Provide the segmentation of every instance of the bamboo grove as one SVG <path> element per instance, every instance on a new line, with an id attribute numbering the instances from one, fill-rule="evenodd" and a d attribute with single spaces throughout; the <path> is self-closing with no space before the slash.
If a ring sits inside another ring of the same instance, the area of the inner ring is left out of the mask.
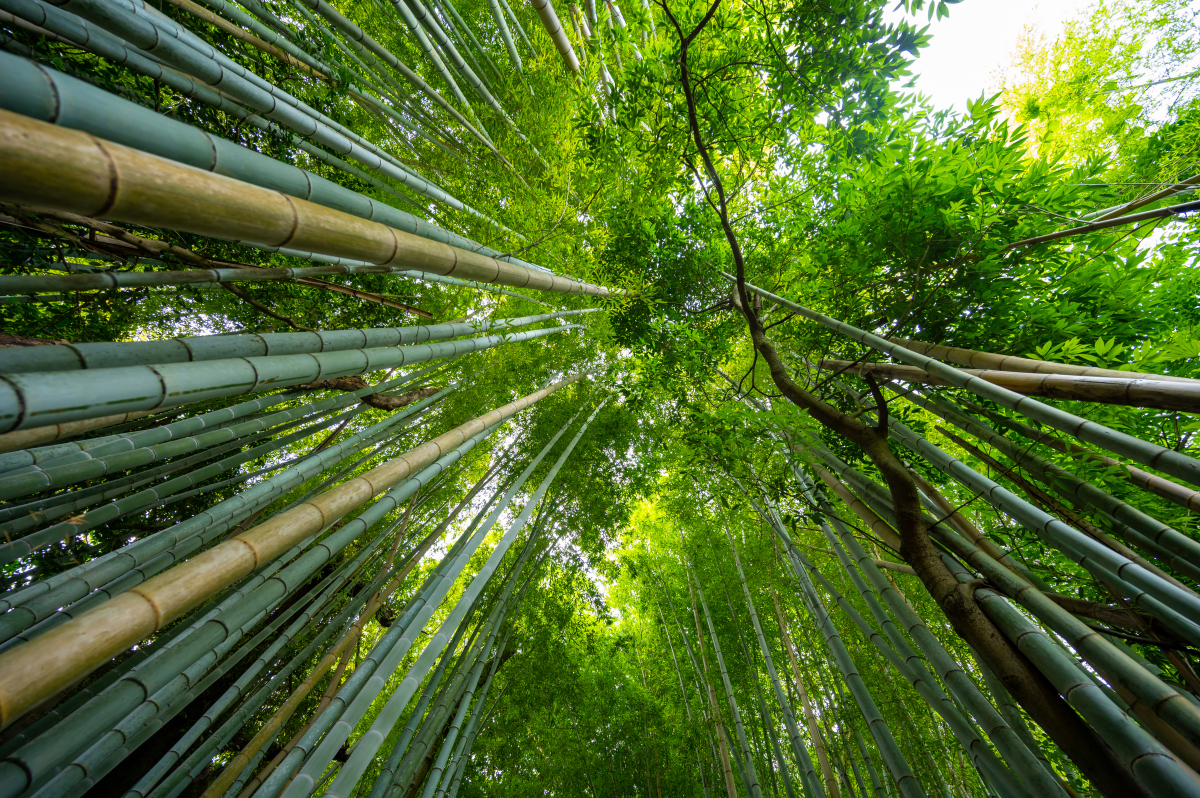
<path id="1" fill-rule="evenodd" d="M 991 798 L 1200 796 L 1200 236 L 1193 213 L 1200 176 L 1200 46 L 1194 2 L 1133 0 L 1093 7 L 1055 40 L 1027 45 L 999 95 L 968 102 L 965 113 L 936 108 L 906 82 L 947 2 L 584 0 L 0 0 L 0 798 L 436 798 L 539 795 L 788 798 Z"/>

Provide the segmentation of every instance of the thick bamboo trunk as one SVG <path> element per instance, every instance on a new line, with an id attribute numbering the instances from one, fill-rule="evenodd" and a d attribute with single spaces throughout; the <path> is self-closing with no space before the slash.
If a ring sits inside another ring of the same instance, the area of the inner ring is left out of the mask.
<path id="1" fill-rule="evenodd" d="M 228 240 L 243 240 L 298 249 L 493 283 L 560 292 L 607 296 L 607 290 L 433 242 L 380 224 L 229 178 L 160 159 L 119 145 L 0 110 L 0 190 L 5 201 L 183 231 Z"/>
<path id="2" fill-rule="evenodd" d="M 580 69 L 579 61 L 552 4 L 552 0 L 532 0 L 533 6 L 569 71 L 573 73 L 579 73 Z"/>
<path id="3" fill-rule="evenodd" d="M 1027 396 L 1037 396 L 1070 401 L 1092 402 L 1200 413 L 1200 382 L 1159 381 L 1127 377 L 1024 373 L 1013 371 L 962 369 L 964 373 Z M 947 380 L 936 377 L 918 367 L 879 363 L 855 363 L 848 361 L 823 359 L 819 363 L 821 370 L 865 376 L 870 375 L 905 381 L 935 385 L 951 385 Z"/>

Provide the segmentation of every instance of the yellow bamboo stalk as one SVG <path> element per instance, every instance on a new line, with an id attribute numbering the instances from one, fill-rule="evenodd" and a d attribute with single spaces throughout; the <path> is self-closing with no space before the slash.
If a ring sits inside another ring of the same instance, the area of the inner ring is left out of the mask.
<path id="1" fill-rule="evenodd" d="M 289 248 L 468 279 L 545 291 L 610 297 L 608 289 L 520 266 L 430 240 L 319 205 L 151 155 L 79 132 L 0 110 L 0 200 L 186 232 L 214 238 Z"/>
<path id="2" fill-rule="evenodd" d="M 828 756 L 807 691 L 800 677 L 801 671 L 796 650 L 789 634 L 777 596 L 772 585 L 769 585 L 777 620 L 786 651 L 791 664 L 793 684 L 800 696 L 808 727 L 829 798 L 840 798 L 840 790 L 831 769 Z"/>
<path id="3" fill-rule="evenodd" d="M 1016 372 L 1061 374 L 1065 375 L 1130 378 L 1158 381 L 1196 383 L 1200 380 L 1163 375 L 1067 364 L 998 354 L 942 345 L 930 344 L 911 339 L 889 338 L 888 340 L 913 351 L 933 358 L 975 368 Z"/>
<path id="4" fill-rule="evenodd" d="M 878 567 L 897 572 L 915 576 L 915 571 L 910 565 L 880 559 L 872 558 L 872 562 Z"/>
<path id="5" fill-rule="evenodd" d="M 893 528 L 847 488 L 843 483 L 832 474 L 819 466 L 815 470 L 822 479 L 838 496 L 868 527 L 881 540 L 890 548 L 899 553 L 901 546 L 901 540 L 898 534 Z"/>
<path id="6" fill-rule="evenodd" d="M 41 445 L 65 438 L 82 434 L 89 431 L 122 423 L 149 415 L 155 411 L 136 411 L 126 413 L 15 431 L 0 435 L 0 453 L 15 451 Z"/>
<path id="7" fill-rule="evenodd" d="M 311 68 L 306 64 L 249 32 L 189 0 L 167 0 L 173 5 L 227 33 L 276 58 L 289 66 L 321 79 L 330 80 L 328 76 Z"/>
<path id="8" fill-rule="evenodd" d="M 1200 381 L 1190 382 L 1123 376 L 1073 375 L 1046 373 L 1028 373 L 990 369 L 963 368 L 962 372 L 1022 394 L 1073 401 L 1094 402 L 1200 413 Z M 848 361 L 823 359 L 819 363 L 821 370 L 861 375 L 872 375 L 905 381 L 936 385 L 951 385 L 948 381 L 932 375 L 918 367 L 885 363 L 855 363 Z"/>
<path id="9" fill-rule="evenodd" d="M 403 481 L 474 436 L 579 379 L 577 374 L 469 421 L 303 503 L 217 545 L 23 645 L 0 654 L 0 729 L 41 702 L 212 596 L 282 554 L 309 535 L 316 534 L 378 494 Z"/>

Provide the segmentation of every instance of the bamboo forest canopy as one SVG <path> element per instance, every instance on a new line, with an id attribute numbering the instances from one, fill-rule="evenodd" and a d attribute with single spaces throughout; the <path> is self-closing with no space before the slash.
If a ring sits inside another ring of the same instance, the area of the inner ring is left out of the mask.
<path id="1" fill-rule="evenodd" d="M 1047 38 L 1025 37 L 997 90 L 950 111 L 912 88 L 934 22 L 961 12 L 946 0 L 175 0 L 0 0 L 0 798 L 444 798 L 458 796 L 685 796 L 699 798 L 1105 798 L 1200 796 L 1200 207 L 1200 8 L 1191 0 L 1121 0 L 1097 5 Z"/>

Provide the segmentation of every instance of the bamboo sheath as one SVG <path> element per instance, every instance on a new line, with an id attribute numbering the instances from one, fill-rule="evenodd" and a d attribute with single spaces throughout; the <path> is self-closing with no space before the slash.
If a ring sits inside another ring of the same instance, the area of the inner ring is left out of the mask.
<path id="1" fill-rule="evenodd" d="M 607 289 L 578 282 L 439 243 L 330 208 L 143 153 L 80 133 L 0 110 L 0 180 L 4 200 L 227 239 L 240 240 L 299 249 L 479 281 L 563 293 L 609 296 Z"/>
<path id="2" fill-rule="evenodd" d="M 1071 456 L 1096 462 L 1117 473 L 1123 473 L 1129 482 L 1146 491 L 1192 511 L 1200 512 L 1200 492 L 1175 483 L 1114 459 L 1041 432 L 1029 426 L 992 412 L 973 403 L 964 403 L 965 406 L 976 413 L 984 415 L 1015 430 L 1030 440 L 1042 443 Z"/>
<path id="3" fill-rule="evenodd" d="M 1128 527 L 1166 551 L 1170 557 L 1183 560 L 1182 564 L 1192 566 L 1185 571 L 1194 579 L 1200 568 L 1200 545 L 1196 541 L 1088 482 L 1014 444 L 991 428 L 941 399 L 910 395 L 909 400 L 952 423 L 981 440 L 993 446 L 1019 465 L 1029 469 L 1031 473 L 1057 492 L 1084 507 L 1095 507 L 1115 522 Z"/>
<path id="4" fill-rule="evenodd" d="M 273 518 L 142 584 L 136 591 L 130 591 L 20 647 L 0 655 L 0 722 L 5 726 L 44 699 L 218 591 L 282 553 L 299 541 L 331 524 L 373 496 L 403 480 L 483 430 L 507 418 L 577 379 L 570 378 L 483 415 L 282 515 Z M 46 663 L 48 652 L 54 652 L 52 665 Z"/>
<path id="5" fill-rule="evenodd" d="M 1200 461 L 1044 404 L 973 376 L 928 357 L 904 348 L 887 340 L 802 306 L 747 283 L 747 289 L 777 304 L 910 365 L 916 366 L 956 386 L 1057 429 L 1193 484 L 1200 485 Z"/>
<path id="6" fill-rule="evenodd" d="M 224 359 L 200 362 L 114 368 L 96 371 L 86 386 L 87 401 L 79 397 L 86 387 L 74 372 L 40 372 L 0 375 L 0 423 L 10 429 L 42 425 L 48 420 L 60 423 L 97 414 L 98 408 L 136 410 L 175 406 L 221 397 L 360 374 L 381 369 L 455 356 L 508 343 L 543 337 L 577 327 L 569 325 L 536 331 L 398 348 L 387 347 L 308 354 Z"/>
<path id="7" fill-rule="evenodd" d="M 455 606 L 406 675 L 370 727 L 355 744 L 354 750 L 326 792 L 327 796 L 349 796 L 434 662 L 442 652 L 449 638 L 462 620 L 465 613 L 491 578 L 498 564 L 545 494 L 593 419 L 606 404 L 607 398 L 600 403 L 571 440 L 481 568 L 467 587 Z M 284 793 L 284 798 L 297 798 L 305 788 L 303 778 L 308 765 Z M 322 771 L 327 762 L 318 748 L 309 764 L 320 763 Z"/>
<path id="8" fill-rule="evenodd" d="M 398 346 L 523 327 L 545 321 L 595 312 L 596 307 L 507 319 L 483 320 L 476 322 L 307 332 L 218 335 L 168 339 L 159 341 L 62 344 L 36 347 L 0 349 L 0 373 L 40 372 L 123 367 L 137 365 L 194 362 L 235 357 L 260 357 Z"/>
<path id="9" fill-rule="evenodd" d="M 1026 373 L 1010 371 L 963 369 L 963 373 L 1027 396 L 1038 396 L 1070 401 L 1092 402 L 1200 413 L 1200 382 L 1191 383 L 1106 376 L 1086 376 Z M 823 359 L 818 363 L 821 370 L 859 375 L 874 375 L 907 382 L 940 385 L 952 384 L 917 367 L 880 363 L 855 363 L 848 361 Z"/>
<path id="10" fill-rule="evenodd" d="M 911 339 L 893 338 L 887 340 L 917 353 L 976 369 L 1016 372 L 1114 378 L 1195 384 L 1200 384 L 1200 380 L 1190 378 L 1052 362 L 998 354 L 942 345 L 929 344 Z"/>

